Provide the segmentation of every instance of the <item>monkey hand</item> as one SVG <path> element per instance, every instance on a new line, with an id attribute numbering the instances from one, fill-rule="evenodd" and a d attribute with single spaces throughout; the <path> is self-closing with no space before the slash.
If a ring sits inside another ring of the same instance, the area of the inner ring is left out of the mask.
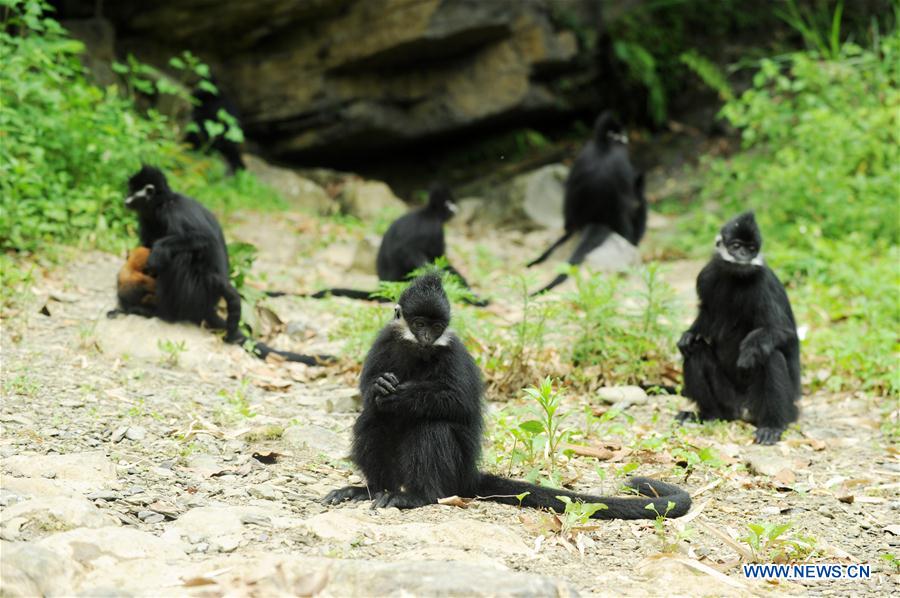
<path id="1" fill-rule="evenodd" d="M 385 372 L 374 381 L 374 390 L 377 395 L 384 397 L 395 393 L 400 382 L 396 375 L 390 372 Z"/>
<path id="2" fill-rule="evenodd" d="M 683 333 L 677 344 L 679 350 L 683 356 L 687 356 L 691 351 L 692 345 L 697 342 L 702 340 L 701 336 L 689 330 Z"/>
<path id="3" fill-rule="evenodd" d="M 737 368 L 744 370 L 751 369 L 762 365 L 774 349 L 761 339 L 759 335 L 752 332 L 742 340 L 739 349 L 739 354 L 737 362 Z"/>

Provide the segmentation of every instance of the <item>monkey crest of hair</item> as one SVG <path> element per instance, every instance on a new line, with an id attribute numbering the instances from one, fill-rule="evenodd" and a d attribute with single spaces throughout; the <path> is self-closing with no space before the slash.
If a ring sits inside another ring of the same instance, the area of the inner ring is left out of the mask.
<path id="1" fill-rule="evenodd" d="M 430 272 L 415 279 L 402 293 L 398 302 L 402 309 L 405 317 L 418 316 L 444 322 L 445 324 L 449 323 L 451 316 L 451 306 L 448 298 L 443 288 L 441 275 L 437 272 Z"/>
<path id="2" fill-rule="evenodd" d="M 324 499 L 325 504 L 336 504 L 349 500 L 373 500 L 373 507 L 412 508 L 436 503 L 440 498 L 456 495 L 563 512 L 566 506 L 559 496 L 585 502 L 604 503 L 609 508 L 596 512 L 594 518 L 654 518 L 657 514 L 647 508 L 648 504 L 672 518 L 686 514 L 692 502 L 688 494 L 676 486 L 644 478 L 633 478 L 628 484 L 644 496 L 632 498 L 598 497 L 550 488 L 480 472 L 478 466 L 483 438 L 483 386 L 479 369 L 462 342 L 446 327 L 450 319 L 450 307 L 438 273 L 430 273 L 418 278 L 402 293 L 394 320 L 381 331 L 366 358 L 359 382 L 364 407 L 353 427 L 352 459 L 365 476 L 368 486 L 350 486 L 332 491 Z M 675 506 L 668 510 L 669 500 Z"/>

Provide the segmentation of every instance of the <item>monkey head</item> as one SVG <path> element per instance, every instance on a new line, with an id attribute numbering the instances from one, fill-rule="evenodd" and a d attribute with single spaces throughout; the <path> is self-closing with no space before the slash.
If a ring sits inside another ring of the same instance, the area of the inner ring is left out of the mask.
<path id="1" fill-rule="evenodd" d="M 617 142 L 627 146 L 629 140 L 627 133 L 622 125 L 611 111 L 605 109 L 597 118 L 594 125 L 594 129 L 595 141 L 601 145 L 605 145 L 610 141 Z"/>
<path id="2" fill-rule="evenodd" d="M 444 221 L 448 220 L 454 216 L 458 211 L 458 207 L 455 202 L 452 192 L 447 186 L 441 183 L 433 183 L 429 191 L 428 210 L 438 214 Z"/>
<path id="3" fill-rule="evenodd" d="M 760 232 L 753 211 L 748 211 L 733 218 L 723 226 L 716 238 L 715 245 L 718 257 L 723 261 L 741 268 L 752 269 L 762 267 L 764 262 L 761 252 L 762 241 Z"/>
<path id="4" fill-rule="evenodd" d="M 125 200 L 126 208 L 140 212 L 152 209 L 161 203 L 171 192 L 164 174 L 157 168 L 144 164 L 138 172 L 131 176 L 128 182 L 128 195 Z"/>
<path id="5" fill-rule="evenodd" d="M 402 294 L 395 309 L 394 324 L 402 339 L 415 343 L 421 348 L 446 345 L 450 339 L 445 333 L 450 323 L 450 303 L 443 288 L 440 273 L 430 272 L 415 279 Z"/>

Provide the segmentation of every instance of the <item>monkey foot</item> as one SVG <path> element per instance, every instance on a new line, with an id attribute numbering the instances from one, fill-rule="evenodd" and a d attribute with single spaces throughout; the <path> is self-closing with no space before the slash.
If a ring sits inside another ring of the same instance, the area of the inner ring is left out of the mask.
<path id="1" fill-rule="evenodd" d="M 349 500 L 356 501 L 365 500 L 369 498 L 369 492 L 366 487 L 358 486 L 347 486 L 330 492 L 322 501 L 323 504 L 330 505 L 335 505 Z"/>
<path id="2" fill-rule="evenodd" d="M 407 509 L 420 507 L 431 504 L 435 501 L 430 501 L 422 497 L 402 492 L 385 492 L 372 501 L 372 508 L 388 508 L 395 507 L 401 509 Z"/>
<path id="3" fill-rule="evenodd" d="M 762 445 L 773 445 L 780 441 L 783 430 L 782 428 L 764 427 L 758 427 L 755 432 L 754 443 Z"/>
<path id="4" fill-rule="evenodd" d="M 699 414 L 693 411 L 680 411 L 675 417 L 676 422 L 680 423 L 691 422 L 700 422 L 701 420 Z"/>

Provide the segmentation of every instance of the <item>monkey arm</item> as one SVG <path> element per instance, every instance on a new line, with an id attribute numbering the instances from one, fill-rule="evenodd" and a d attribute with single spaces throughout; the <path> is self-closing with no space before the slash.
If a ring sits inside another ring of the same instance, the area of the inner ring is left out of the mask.
<path id="1" fill-rule="evenodd" d="M 462 395 L 461 389 L 450 388 L 445 384 L 429 381 L 409 381 L 399 384 L 394 392 L 386 396 L 379 396 L 374 399 L 379 410 L 397 412 L 412 418 L 447 421 L 465 421 L 469 419 L 468 409 Z"/>
<path id="2" fill-rule="evenodd" d="M 742 369 L 752 368 L 762 364 L 776 348 L 786 345 L 797 334 L 792 330 L 780 327 L 760 327 L 753 330 L 741 341 L 737 366 Z"/>
<path id="3" fill-rule="evenodd" d="M 679 350 L 684 357 L 691 352 L 694 344 L 700 342 L 705 342 L 710 345 L 709 335 L 704 333 L 705 329 L 705 317 L 702 308 L 700 313 L 689 329 L 682 334 L 677 344 Z"/>

